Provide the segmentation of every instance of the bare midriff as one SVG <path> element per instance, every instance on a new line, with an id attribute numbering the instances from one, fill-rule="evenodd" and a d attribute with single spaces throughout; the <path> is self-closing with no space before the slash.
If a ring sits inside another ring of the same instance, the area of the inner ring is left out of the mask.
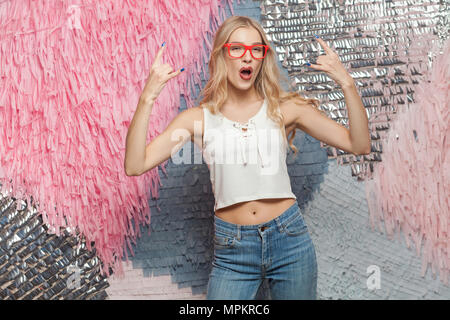
<path id="1" fill-rule="evenodd" d="M 292 198 L 272 198 L 270 199 L 261 199 L 237 203 L 223 208 L 218 209 L 215 213 L 218 218 L 227 222 L 240 225 L 252 225 L 264 223 L 276 218 L 295 203 L 296 199 Z"/>

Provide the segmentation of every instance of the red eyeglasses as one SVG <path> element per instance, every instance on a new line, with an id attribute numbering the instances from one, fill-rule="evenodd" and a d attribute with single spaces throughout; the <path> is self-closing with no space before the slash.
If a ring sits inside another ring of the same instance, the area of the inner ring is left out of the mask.
<path id="1" fill-rule="evenodd" d="M 266 55 L 269 48 L 269 46 L 268 45 L 258 44 L 247 46 L 243 44 L 239 43 L 227 43 L 222 46 L 228 48 L 228 53 L 231 58 L 240 58 L 246 54 L 247 50 L 250 50 L 251 56 L 255 59 L 263 59 Z"/>

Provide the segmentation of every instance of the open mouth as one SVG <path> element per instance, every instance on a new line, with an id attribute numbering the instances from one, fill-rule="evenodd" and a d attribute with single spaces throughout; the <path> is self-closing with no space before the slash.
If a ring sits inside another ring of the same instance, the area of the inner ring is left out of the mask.
<path id="1" fill-rule="evenodd" d="M 240 76 L 243 80 L 247 80 L 251 79 L 252 75 L 253 71 L 252 73 L 252 68 L 250 67 L 246 67 L 248 68 L 241 68 L 240 72 Z"/>

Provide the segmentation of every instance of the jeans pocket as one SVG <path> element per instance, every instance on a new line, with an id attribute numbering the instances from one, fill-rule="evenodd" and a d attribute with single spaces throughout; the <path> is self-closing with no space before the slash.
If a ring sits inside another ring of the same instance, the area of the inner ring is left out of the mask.
<path id="1" fill-rule="evenodd" d="M 214 248 L 217 249 L 221 249 L 230 248 L 234 247 L 235 243 L 235 237 L 232 235 L 222 231 L 216 230 L 213 238 Z"/>
<path id="2" fill-rule="evenodd" d="M 296 214 L 295 218 L 294 218 L 286 223 L 283 228 L 285 233 L 290 236 L 297 236 L 302 235 L 308 232 L 308 229 L 306 224 L 300 211 L 299 209 Z"/>
<path id="3" fill-rule="evenodd" d="M 214 248 L 217 249 L 221 249 L 230 248 L 234 247 L 234 238 L 226 237 L 222 236 L 214 235 Z"/>

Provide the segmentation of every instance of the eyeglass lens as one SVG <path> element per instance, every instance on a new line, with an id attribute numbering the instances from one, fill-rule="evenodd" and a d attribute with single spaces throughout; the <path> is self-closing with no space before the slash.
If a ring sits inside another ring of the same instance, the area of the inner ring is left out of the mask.
<path id="1" fill-rule="evenodd" d="M 243 56 L 245 49 L 245 47 L 241 45 L 237 44 L 235 45 L 231 45 L 229 49 L 230 56 L 233 57 L 238 58 Z M 265 47 L 261 46 L 256 46 L 252 48 L 252 53 L 253 57 L 258 58 L 262 58 L 265 54 Z"/>

